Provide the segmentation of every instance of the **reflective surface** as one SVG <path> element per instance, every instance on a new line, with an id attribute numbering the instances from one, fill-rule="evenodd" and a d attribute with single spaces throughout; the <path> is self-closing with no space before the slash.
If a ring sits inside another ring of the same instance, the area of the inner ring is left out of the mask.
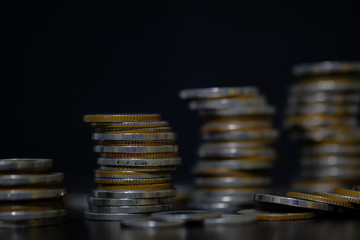
<path id="1" fill-rule="evenodd" d="M 226 236 L 226 239 L 269 239 L 274 240 L 287 239 L 314 239 L 318 240 L 327 239 L 357 239 L 360 233 L 360 219 L 354 217 L 344 217 L 340 216 L 314 219 L 315 220 L 272 222 L 259 222 L 252 224 L 237 226 L 214 226 L 208 227 L 199 225 L 199 226 L 174 227 L 167 229 L 154 229 L 122 228 L 119 222 L 107 222 L 87 221 L 79 214 L 71 214 L 64 225 L 27 229 L 20 229 L 16 230 L 10 229 L 0 229 L 0 239 L 12 240 L 51 239 L 56 240 L 60 239 L 97 240 L 119 240 L 171 239 L 174 240 L 197 239 L 222 239 Z"/>

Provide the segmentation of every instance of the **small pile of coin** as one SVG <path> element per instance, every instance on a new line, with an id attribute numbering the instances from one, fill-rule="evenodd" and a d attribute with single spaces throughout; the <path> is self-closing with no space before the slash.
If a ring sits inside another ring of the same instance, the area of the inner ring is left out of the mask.
<path id="1" fill-rule="evenodd" d="M 128 219 L 141 218 L 151 213 L 172 209 L 172 197 L 176 196 L 172 181 L 171 174 L 181 162 L 178 153 L 178 148 L 175 142 L 175 134 L 167 122 L 161 120 L 160 114 L 97 114 L 84 116 L 84 121 L 90 123 L 94 130 L 92 138 L 97 144 L 92 148 L 100 155 L 97 161 L 99 168 L 95 170 L 95 182 L 98 186 L 88 198 L 89 210 L 85 212 L 85 218 L 92 220 L 100 220 L 119 221 Z"/>
<path id="2" fill-rule="evenodd" d="M 190 100 L 190 109 L 198 112 L 202 120 L 201 133 L 202 142 L 198 149 L 198 155 L 200 159 L 193 170 L 196 175 L 195 184 L 195 189 L 191 206 L 198 209 L 227 212 L 252 203 L 251 196 L 256 192 L 269 190 L 271 180 L 267 170 L 273 166 L 276 155 L 272 145 L 276 141 L 278 133 L 272 126 L 272 119 L 275 109 L 267 104 L 265 97 L 261 95 L 256 87 L 223 87 L 217 88 L 186 89 L 180 92 L 180 98 Z"/>
<path id="3" fill-rule="evenodd" d="M 301 64 L 294 67 L 293 72 L 297 81 L 290 89 L 290 93 L 287 110 L 286 125 L 291 131 L 292 137 L 300 143 L 301 151 L 300 166 L 301 164 L 300 178 L 293 186 L 293 190 L 310 192 L 319 191 L 329 191 L 336 187 L 342 187 L 358 183 L 360 176 L 360 149 L 358 145 L 360 141 L 360 129 L 357 118 L 359 111 L 360 93 L 360 62 L 321 62 L 310 64 Z"/>
<path id="4" fill-rule="evenodd" d="M 63 197 L 65 193 L 63 186 L 63 173 L 51 173 L 52 163 L 52 159 L 22 158 L 14 158 L 12 159 L 0 159 L 0 228 L 8 228 L 33 227 L 51 225 L 62 223 L 66 214 L 64 207 Z"/>
<path id="5" fill-rule="evenodd" d="M 269 220 L 273 221 L 280 220 L 299 220 L 312 218 L 318 215 L 323 215 L 328 216 L 330 214 L 345 214 L 358 213 L 360 205 L 360 194 L 359 187 L 355 187 L 352 189 L 336 188 L 331 192 L 316 192 L 311 194 L 302 192 L 288 192 L 283 196 L 273 195 L 261 193 L 254 194 L 253 199 L 256 204 L 256 209 L 246 209 L 238 211 L 237 213 L 243 215 L 255 216 L 260 220 Z"/>

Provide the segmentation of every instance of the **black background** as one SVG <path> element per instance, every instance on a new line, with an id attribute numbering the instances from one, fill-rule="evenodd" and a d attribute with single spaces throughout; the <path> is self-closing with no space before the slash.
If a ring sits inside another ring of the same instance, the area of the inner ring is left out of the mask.
<path id="1" fill-rule="evenodd" d="M 198 120 L 196 114 L 188 109 L 187 103 L 178 97 L 179 90 L 187 88 L 224 86 L 256 85 L 278 109 L 275 123 L 280 129 L 286 97 L 286 88 L 292 83 L 291 68 L 295 63 L 329 60 L 358 60 L 360 47 L 359 21 L 359 6 L 354 2 L 334 1 L 314 2 L 300 2 L 288 1 L 284 3 L 268 1 L 264 4 L 253 1 L 220 1 L 216 3 L 195 1 L 188 4 L 182 1 L 161 3 L 152 1 L 110 4 L 100 1 L 95 3 L 68 1 L 55 2 L 51 1 L 22 3 L 15 1 L 3 1 L 1 8 L 1 78 L 0 157 L 47 157 L 55 159 L 55 171 L 65 172 L 66 186 L 69 192 L 89 192 L 93 185 L 93 171 L 96 167 L 96 154 L 92 152 L 91 129 L 82 119 L 83 114 L 98 113 L 160 113 L 171 125 L 177 133 L 183 164 L 175 174 L 176 183 L 191 183 L 190 168 L 196 159 L 195 151 L 198 141 Z M 282 137 L 278 146 L 280 157 L 273 173 L 279 185 L 286 185 L 296 171 L 296 155 L 286 137 Z"/>

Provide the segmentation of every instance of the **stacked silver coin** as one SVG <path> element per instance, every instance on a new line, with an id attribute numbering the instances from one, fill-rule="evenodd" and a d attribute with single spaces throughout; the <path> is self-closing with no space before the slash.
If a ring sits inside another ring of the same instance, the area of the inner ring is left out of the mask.
<path id="1" fill-rule="evenodd" d="M 157 114 L 109 114 L 101 115 L 84 115 L 84 121 L 89 122 L 94 129 L 92 137 L 96 144 L 93 149 L 100 155 L 97 161 L 99 167 L 95 172 L 95 182 L 98 186 L 88 198 L 89 210 L 85 212 L 86 219 L 94 220 L 117 221 L 144 217 L 151 213 L 172 209 L 172 198 L 176 195 L 172 182 L 171 174 L 181 162 L 178 153 L 178 148 L 175 142 L 175 134 L 167 122 L 161 120 L 161 116 Z"/>
<path id="2" fill-rule="evenodd" d="M 286 125 L 290 130 L 293 138 L 300 143 L 301 157 L 300 161 L 301 169 L 299 178 L 294 184 L 293 189 L 306 192 L 329 191 L 334 188 L 348 186 L 358 183 L 360 176 L 360 150 L 358 146 L 360 139 L 360 130 L 358 122 L 360 95 L 360 62 L 331 62 L 301 64 L 294 67 L 293 72 L 296 78 L 296 82 L 290 89 L 290 95 L 288 99 Z"/>
<path id="3" fill-rule="evenodd" d="M 271 145 L 277 140 L 278 132 L 272 128 L 272 119 L 275 109 L 267 103 L 265 97 L 259 93 L 258 89 L 254 87 L 224 87 L 220 88 L 186 89 L 180 92 L 181 99 L 190 99 L 190 109 L 198 112 L 202 120 L 201 133 L 202 142 L 197 150 L 199 158 L 194 169 L 196 175 L 194 192 L 191 207 L 201 209 L 224 212 L 229 212 L 252 203 L 251 196 L 258 191 L 269 191 L 271 180 L 267 170 L 272 167 L 276 158 L 276 153 Z"/>
<path id="4" fill-rule="evenodd" d="M 22 158 L 14 158 L 12 159 L 0 159 L 0 228 L 10 228 L 33 227 L 51 225 L 62 223 L 66 214 L 64 206 L 63 197 L 65 193 L 63 186 L 63 173 L 51 173 L 52 163 L 52 159 Z"/>

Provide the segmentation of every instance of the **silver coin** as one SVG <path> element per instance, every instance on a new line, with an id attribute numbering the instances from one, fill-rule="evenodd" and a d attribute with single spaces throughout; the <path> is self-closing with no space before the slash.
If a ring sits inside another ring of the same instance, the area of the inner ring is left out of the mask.
<path id="1" fill-rule="evenodd" d="M 98 158 L 96 162 L 100 165 L 115 166 L 136 166 L 140 167 L 153 166 L 176 166 L 181 164 L 181 159 L 179 158 L 167 158 L 147 159 L 129 159 L 109 158 Z"/>
<path id="2" fill-rule="evenodd" d="M 350 92 L 356 92 L 360 90 L 360 83 L 357 81 L 350 82 L 346 82 L 327 80 L 329 81 L 320 81 L 314 82 L 310 84 L 298 85 L 293 85 L 290 89 L 290 93 L 309 93 L 322 91 L 337 92 L 347 91 Z"/>
<path id="3" fill-rule="evenodd" d="M 90 212 L 99 213 L 148 213 L 155 212 L 164 211 L 172 209 L 172 204 L 164 204 L 160 205 L 159 203 L 159 205 L 139 206 L 99 206 L 89 205 L 89 210 Z"/>
<path id="4" fill-rule="evenodd" d="M 244 149 L 242 148 L 248 149 L 246 148 L 264 147 L 265 144 L 261 142 L 257 141 L 247 141 L 243 142 L 206 142 L 201 144 L 199 148 L 199 150 L 203 150 L 220 149 L 237 148 Z"/>
<path id="5" fill-rule="evenodd" d="M 255 160 L 257 161 L 247 160 L 233 160 L 229 159 L 231 160 L 218 160 L 214 161 L 214 160 L 209 161 L 203 160 L 198 160 L 195 169 L 198 168 L 225 168 L 233 170 L 251 170 L 264 169 L 268 169 L 274 166 L 274 161 L 261 161 Z"/>
<path id="6" fill-rule="evenodd" d="M 172 165 L 170 166 L 164 166 L 160 169 L 156 168 L 148 168 L 145 166 L 118 166 L 125 169 L 124 171 L 130 170 L 133 171 L 145 172 L 152 173 L 150 172 L 168 171 L 175 171 L 177 167 L 176 166 L 178 165 Z M 111 166 L 99 166 L 99 170 L 110 171 L 122 171 L 117 168 L 118 167 Z M 130 158 L 129 160 L 131 160 Z"/>
<path id="7" fill-rule="evenodd" d="M 320 167 L 325 166 L 323 167 L 340 166 L 351 166 L 356 167 L 360 166 L 360 162 L 358 158 L 356 157 L 337 156 L 333 156 L 329 155 L 331 156 L 324 156 L 311 158 L 309 157 L 302 158 L 300 162 L 300 165 L 304 167 Z"/>
<path id="8" fill-rule="evenodd" d="M 38 219 L 44 219 L 62 217 L 66 215 L 68 211 L 64 210 L 49 210 L 45 211 L 20 211 L 4 212 L 0 212 L 0 221 L 20 221 Z"/>
<path id="9" fill-rule="evenodd" d="M 249 194 L 247 197 L 246 195 L 240 196 L 225 196 L 227 195 L 219 196 L 207 196 L 198 194 L 194 194 L 193 199 L 194 201 L 201 202 L 208 202 L 206 203 L 213 202 L 220 202 L 236 204 L 252 204 L 252 195 L 254 194 Z"/>
<path id="10" fill-rule="evenodd" d="M 33 189 L 35 190 L 6 190 L 0 191 L 0 200 L 8 201 L 27 200 L 39 199 L 56 198 L 63 197 L 65 194 L 65 189 L 41 189 L 37 190 Z"/>
<path id="11" fill-rule="evenodd" d="M 214 226 L 221 225 L 237 225 L 235 226 L 253 223 L 257 222 L 257 217 L 253 216 L 246 216 L 234 214 L 222 214 L 220 218 L 217 218 L 205 219 L 204 224 L 212 227 Z"/>
<path id="12" fill-rule="evenodd" d="M 184 226 L 184 223 L 179 221 L 177 222 L 172 222 L 160 221 L 152 219 L 137 219 L 135 220 L 128 220 L 121 222 L 122 225 L 127 227 L 146 228 L 166 228 L 179 227 Z"/>
<path id="13" fill-rule="evenodd" d="M 316 93 L 308 94 L 302 94 L 290 96 L 288 99 L 288 107 L 292 106 L 296 106 L 296 105 L 305 103 L 308 104 L 325 103 L 329 103 L 333 104 L 335 103 L 339 104 L 348 103 L 359 103 L 360 101 L 360 94 L 342 94 L 334 93 L 318 92 L 314 92 Z"/>
<path id="14" fill-rule="evenodd" d="M 117 213 L 95 213 L 87 211 L 85 211 L 84 216 L 85 214 L 85 219 L 89 220 L 106 221 L 121 221 L 131 219 L 136 219 L 148 217 L 148 215 L 144 214 L 135 214 Z"/>
<path id="15" fill-rule="evenodd" d="M 90 205 L 99 206 L 140 206 L 151 205 L 168 204 L 172 202 L 172 198 L 150 198 L 138 199 L 134 199 L 126 198 L 128 199 L 120 198 L 98 198 L 90 196 L 88 198 L 88 202 Z"/>
<path id="16" fill-rule="evenodd" d="M 340 131 L 335 129 L 328 128 L 326 129 L 325 129 L 310 131 L 303 133 L 299 136 L 300 139 L 318 141 L 322 141 L 332 139 L 330 140 L 335 140 L 340 142 L 343 141 L 356 140 L 356 141 L 360 140 L 360 129 L 353 129 L 344 131 Z"/>
<path id="17" fill-rule="evenodd" d="M 164 178 L 146 179 L 140 179 L 124 178 L 120 179 L 108 178 L 95 178 L 95 182 L 100 184 L 104 184 L 121 185 L 125 184 L 138 185 L 143 185 L 145 181 L 146 182 L 149 184 L 151 184 L 155 182 L 167 183 L 171 183 L 172 182 L 172 178 Z"/>
<path id="18" fill-rule="evenodd" d="M 215 190 L 211 190 L 197 189 L 193 194 L 193 196 L 200 195 L 198 196 L 211 197 L 218 197 L 227 196 L 245 198 L 254 196 L 252 195 L 259 192 L 269 192 L 269 189 L 265 188 L 246 188 L 244 189 L 229 189 Z"/>
<path id="19" fill-rule="evenodd" d="M 352 115 L 360 113 L 359 112 L 359 107 L 356 105 L 340 105 L 340 106 L 325 104 L 311 104 L 313 105 L 303 106 L 297 106 L 289 107 L 286 112 L 287 115 L 301 115 L 322 114 L 348 114 Z"/>
<path id="20" fill-rule="evenodd" d="M 358 62 L 354 62 L 334 61 L 322 61 L 324 62 L 307 63 L 299 64 L 294 66 L 293 70 L 293 74 L 296 76 L 313 75 L 330 74 L 339 73 L 356 73 L 360 71 L 360 63 Z"/>
<path id="21" fill-rule="evenodd" d="M 280 196 L 273 195 L 267 194 L 258 193 L 253 195 L 253 200 L 257 202 L 270 204 L 287 206 L 292 207 L 308 209 L 324 211 L 332 212 L 336 210 L 334 206 L 324 203 L 322 203 L 306 200 L 295 198 Z"/>
<path id="22" fill-rule="evenodd" d="M 253 177 L 249 178 L 235 177 L 213 177 L 211 178 L 199 177 L 195 179 L 195 185 L 201 187 L 249 187 L 266 186 L 271 184 L 271 178 L 267 177 Z"/>
<path id="23" fill-rule="evenodd" d="M 150 128 L 155 127 L 168 125 L 168 122 L 166 121 L 116 121 L 114 122 L 95 122 L 91 123 L 91 126 L 97 128 L 107 127 L 113 125 L 126 127 L 129 126 L 134 127 L 132 126 Z"/>
<path id="24" fill-rule="evenodd" d="M 270 148 L 263 147 L 259 148 L 209 148 L 205 148 L 203 147 L 198 150 L 198 156 L 202 157 L 203 158 L 230 158 L 251 157 L 275 157 L 275 153 L 274 149 Z"/>
<path id="25" fill-rule="evenodd" d="M 155 219 L 156 219 L 169 222 L 179 222 L 177 221 L 185 222 L 202 221 L 209 218 L 216 218 L 220 216 L 220 214 L 206 211 L 196 210 L 178 210 L 176 211 L 172 211 L 153 213 L 151 216 Z"/>
<path id="26" fill-rule="evenodd" d="M 0 159 L 0 172 L 7 171 L 27 171 L 31 172 L 36 171 L 45 171 L 49 170 L 52 166 L 52 159 L 48 159 L 28 158 L 10 158 L 8 159 Z"/>
<path id="27" fill-rule="evenodd" d="M 360 149 L 357 144 L 351 144 L 331 143 L 323 143 L 320 145 L 316 145 L 307 147 L 303 147 L 301 150 L 303 154 L 309 155 L 313 155 L 318 154 L 325 155 L 329 154 L 330 155 L 347 155 L 360 154 Z"/>
<path id="28" fill-rule="evenodd" d="M 183 99 L 202 99 L 217 98 L 230 97 L 246 95 L 255 96 L 259 95 L 259 92 L 257 88 L 253 87 L 216 87 L 212 88 L 202 88 L 186 89 L 181 91 L 179 96 Z"/>
<path id="29" fill-rule="evenodd" d="M 270 128 L 272 127 L 272 123 L 271 121 L 261 120 L 243 121 L 239 120 L 231 120 L 233 121 L 217 122 L 206 122 L 201 126 L 201 130 L 204 132 L 215 132 L 221 130 L 223 131 L 228 130 L 239 130 L 245 128 L 254 128 L 258 127 L 265 128 Z"/>
<path id="30" fill-rule="evenodd" d="M 62 183 L 63 179 L 63 173 L 53 173 L 49 174 L 38 174 L 34 175 L 24 174 L 16 174 L 4 175 L 0 175 L 0 186 L 7 186 L 26 185 L 36 185 L 47 184 L 45 185 L 54 184 L 58 184 Z"/>
<path id="31" fill-rule="evenodd" d="M 354 127 L 358 125 L 358 120 L 354 117 L 331 118 L 311 117 L 313 118 L 306 119 L 299 121 L 293 121 L 289 120 L 285 122 L 285 126 L 288 128 L 292 127 L 299 126 L 306 128 L 310 128 L 309 130 L 311 130 L 311 128 L 321 127 L 331 127 L 335 125 L 351 126 L 355 126 Z"/>
<path id="32" fill-rule="evenodd" d="M 213 99 L 203 100 L 191 101 L 188 107 L 192 110 L 216 110 L 232 108 L 236 108 L 240 106 L 254 106 L 252 107 L 264 106 L 266 103 L 264 97 L 256 97 L 258 98 L 242 99 L 225 98 L 219 99 Z"/>
<path id="33" fill-rule="evenodd" d="M 95 173 L 95 177 L 100 179 L 103 178 L 122 179 L 130 178 L 133 179 L 145 179 L 164 178 L 170 178 L 171 176 L 171 174 L 164 172 L 151 174 L 151 172 L 144 174 L 143 172 L 129 171 L 106 171 L 106 174 L 102 173 L 100 172 L 102 171 L 97 170 Z"/>
<path id="34" fill-rule="evenodd" d="M 96 152 L 100 152 L 100 153 L 104 152 L 111 153 L 158 153 L 177 152 L 178 150 L 178 146 L 176 145 L 170 145 L 150 146 L 111 146 L 97 145 L 92 149 Z"/>
<path id="35" fill-rule="evenodd" d="M 175 189 L 173 190 L 117 190 L 119 191 L 111 190 L 93 190 L 93 196 L 99 198 L 129 198 L 133 199 L 154 198 L 168 198 L 175 197 L 176 195 L 176 191 Z"/>
<path id="36" fill-rule="evenodd" d="M 239 209 L 239 204 L 226 203 L 222 202 L 216 202 L 211 203 L 207 202 L 199 202 L 193 201 L 189 203 L 189 207 L 196 209 L 206 210 L 208 211 L 220 213 L 232 213 Z"/>
<path id="37" fill-rule="evenodd" d="M 360 168 L 344 167 L 339 167 L 331 166 L 329 167 L 308 168 L 303 168 L 303 170 L 301 173 L 301 177 L 306 178 L 318 178 L 322 179 L 329 178 L 356 178 L 360 176 Z"/>
<path id="38" fill-rule="evenodd" d="M 260 106 L 262 105 L 254 107 L 252 106 L 240 106 L 232 108 L 227 109 L 213 110 L 203 110 L 199 111 L 199 115 L 202 116 L 228 116 L 249 115 L 271 115 L 275 113 L 275 108 L 271 106 Z"/>
<path id="39" fill-rule="evenodd" d="M 277 138 L 278 134 L 279 133 L 275 130 L 271 129 L 267 130 L 250 130 L 236 131 L 232 131 L 216 133 L 203 133 L 202 135 L 202 139 L 208 141 L 219 141 L 223 140 L 227 141 L 227 140 L 231 141 L 242 140 L 274 140 Z"/>
<path id="40" fill-rule="evenodd" d="M 60 224 L 64 222 L 64 217 L 55 217 L 57 218 L 38 219 L 27 220 L 21 221 L 0 221 L 0 228 L 19 228 L 36 227 L 53 225 Z"/>
<path id="41" fill-rule="evenodd" d="M 162 132 L 158 133 L 95 133 L 92 135 L 92 139 L 102 141 L 100 140 L 105 140 L 126 141 L 173 141 L 177 138 L 176 137 L 175 133 L 171 132 Z"/>
<path id="42" fill-rule="evenodd" d="M 104 128 L 98 127 L 100 128 L 95 128 L 94 131 L 95 133 L 112 134 L 117 134 L 132 133 L 136 133 L 136 130 L 139 130 L 140 132 L 146 129 L 147 133 L 151 133 L 168 132 L 172 132 L 172 128 L 167 126 L 163 127 L 149 127 L 143 128 L 145 127 L 138 127 L 134 128 L 132 127 L 126 128 L 120 127 Z"/>

